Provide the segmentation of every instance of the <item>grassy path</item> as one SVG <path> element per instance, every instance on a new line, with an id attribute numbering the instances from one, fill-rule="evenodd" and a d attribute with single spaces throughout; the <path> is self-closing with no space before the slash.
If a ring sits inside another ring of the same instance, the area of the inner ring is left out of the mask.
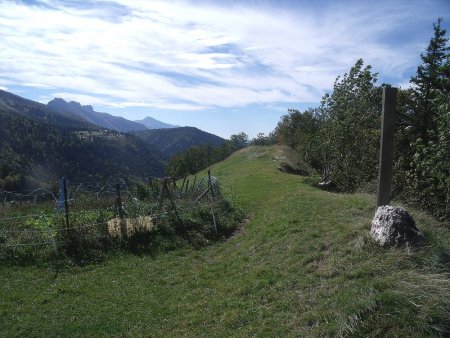
<path id="1" fill-rule="evenodd" d="M 374 197 L 367 195 L 338 195 L 317 190 L 304 184 L 302 177 L 277 172 L 278 162 L 273 159 L 284 154 L 280 148 L 250 148 L 213 167 L 213 173 L 225 187 L 237 184 L 239 204 L 252 213 L 252 218 L 242 231 L 228 241 L 199 250 L 182 250 L 155 257 L 124 255 L 113 258 L 101 265 L 67 268 L 53 281 L 50 268 L 25 267 L 0 267 L 0 336 L 264 336 L 387 336 L 410 336 L 439 335 L 450 329 L 449 318 L 450 301 L 448 256 L 450 252 L 449 230 L 421 213 L 413 213 L 419 228 L 425 231 L 428 239 L 427 247 L 409 254 L 400 249 L 382 249 L 373 244 L 368 234 L 375 207 Z"/>

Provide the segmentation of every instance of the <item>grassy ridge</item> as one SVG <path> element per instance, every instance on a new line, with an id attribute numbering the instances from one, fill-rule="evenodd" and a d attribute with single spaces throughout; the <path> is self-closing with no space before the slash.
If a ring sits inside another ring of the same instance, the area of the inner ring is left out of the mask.
<path id="1" fill-rule="evenodd" d="M 425 232 L 428 240 L 424 248 L 409 253 L 402 249 L 383 249 L 376 246 L 367 235 L 375 208 L 375 199 L 368 195 L 341 195 L 320 191 L 303 183 L 303 178 L 278 172 L 278 159 L 285 153 L 281 147 L 244 149 L 213 167 L 213 172 L 225 188 L 236 185 L 238 201 L 251 215 L 251 219 L 240 232 L 226 242 L 199 250 L 182 250 L 154 257 L 118 256 L 102 265 L 68 268 L 53 279 L 51 269 L 31 267 L 24 268 L 0 267 L 0 336 L 7 336 L 231 336 L 313 336 L 334 335 L 406 336 L 443 335 L 449 330 L 450 306 L 449 274 L 450 232 L 447 227 L 420 213 L 412 212 L 420 229 Z"/>

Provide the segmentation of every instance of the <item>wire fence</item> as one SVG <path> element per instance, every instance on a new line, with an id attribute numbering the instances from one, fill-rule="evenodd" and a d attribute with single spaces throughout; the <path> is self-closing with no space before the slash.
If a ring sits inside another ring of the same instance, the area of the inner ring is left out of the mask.
<path id="1" fill-rule="evenodd" d="M 145 232 L 150 233 L 164 223 L 171 222 L 185 230 L 197 221 L 206 224 L 214 235 L 219 235 L 221 221 L 231 209 L 230 204 L 222 195 L 222 190 L 226 190 L 229 196 L 235 196 L 235 190 L 221 186 L 217 179 L 208 172 L 208 176 L 200 179 L 196 176 L 177 181 L 170 177 L 162 178 L 150 178 L 145 181 L 125 178 L 114 182 L 89 183 L 80 182 L 69 185 L 67 178 L 60 180 L 58 189 L 39 188 L 31 191 L 8 191 L 0 190 L 0 261 L 6 261 L 35 258 L 40 256 L 57 255 L 75 243 L 81 251 L 85 245 L 100 247 L 105 242 L 128 240 L 136 232 Z M 195 208 L 201 210 L 193 216 Z"/>

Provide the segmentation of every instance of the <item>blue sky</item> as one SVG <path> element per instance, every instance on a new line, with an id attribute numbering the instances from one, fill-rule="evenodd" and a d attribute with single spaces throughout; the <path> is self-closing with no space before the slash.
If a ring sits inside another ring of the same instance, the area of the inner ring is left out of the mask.
<path id="1" fill-rule="evenodd" d="M 391 0 L 383 1 L 148 1 L 122 0 L 96 1 L 56 1 L 50 0 L 16 1 L 1 0 L 0 9 L 0 88 L 43 103 L 57 97 L 93 105 L 95 110 L 121 116 L 133 120 L 150 116 L 168 123 L 194 126 L 224 137 L 243 131 L 253 137 L 259 132 L 269 133 L 289 108 L 303 109 L 318 105 L 323 94 L 330 90 L 336 77 L 348 71 L 358 58 L 363 58 L 379 75 L 379 81 L 406 88 L 420 61 L 420 54 L 426 47 L 433 33 L 432 25 L 440 15 L 444 20 L 444 28 L 449 28 L 450 3 L 446 0 L 438 1 Z"/>

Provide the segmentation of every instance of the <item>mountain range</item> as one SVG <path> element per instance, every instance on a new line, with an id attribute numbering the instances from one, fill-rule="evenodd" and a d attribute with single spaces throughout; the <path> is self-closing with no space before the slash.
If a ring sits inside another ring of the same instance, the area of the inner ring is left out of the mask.
<path id="1" fill-rule="evenodd" d="M 110 129 L 122 132 L 127 132 L 147 129 L 147 127 L 143 124 L 131 121 L 124 118 L 101 112 L 94 111 L 93 107 L 89 105 L 82 106 L 80 103 L 73 101 L 67 102 L 60 98 L 56 98 L 47 103 L 47 107 L 54 111 L 64 114 L 70 114 L 81 117 L 87 121 L 103 128 Z"/>
<path id="2" fill-rule="evenodd" d="M 166 161 L 174 154 L 196 145 L 220 145 L 224 140 L 219 137 L 192 127 L 177 127 L 162 129 L 149 129 L 143 124 L 105 113 L 95 112 L 91 106 L 83 106 L 75 101 L 67 102 L 61 99 L 54 99 L 46 105 L 0 90 L 0 188 L 9 190 L 38 187 L 53 182 L 65 175 L 70 179 L 83 182 L 109 179 L 127 176 L 152 177 L 160 177 L 164 175 Z M 156 120 L 162 126 L 171 126 Z M 150 123 L 151 119 L 143 119 Z"/>
<path id="3" fill-rule="evenodd" d="M 52 110 L 46 105 L 30 100 L 21 97 L 5 91 L 0 90 L 0 110 L 3 112 L 8 112 L 50 124 L 54 126 L 72 130 L 93 130 L 98 129 L 98 126 L 77 115 L 72 114 L 71 112 L 57 111 Z"/>

